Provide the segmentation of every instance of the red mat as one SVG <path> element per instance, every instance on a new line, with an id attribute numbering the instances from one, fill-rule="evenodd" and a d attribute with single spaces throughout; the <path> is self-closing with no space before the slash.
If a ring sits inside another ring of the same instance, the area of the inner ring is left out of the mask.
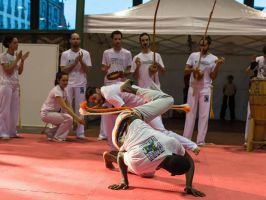
<path id="1" fill-rule="evenodd" d="M 43 135 L 23 134 L 23 138 L 6 141 L 0 141 L 0 168 L 1 172 L 0 185 L 0 200 L 98 200 L 105 199 L 112 200 L 151 199 L 155 200 L 168 199 L 194 199 L 196 198 L 183 193 L 185 181 L 184 176 L 172 177 L 165 171 L 158 171 L 155 178 L 149 179 L 141 178 L 134 175 L 129 175 L 130 189 L 126 191 L 114 191 L 107 189 L 108 185 L 119 182 L 120 176 L 118 170 L 112 171 L 105 169 L 102 160 L 102 152 L 107 149 L 106 141 L 97 141 L 94 137 L 85 142 L 79 141 L 72 138 L 69 142 L 63 143 L 47 142 Z M 196 170 L 194 180 L 194 186 L 207 194 L 204 199 L 217 200 L 266 200 L 266 195 L 265 191 L 266 185 L 266 151 L 264 150 L 248 153 L 238 146 L 225 146 L 211 145 L 203 148 L 199 156 L 195 157 Z"/>

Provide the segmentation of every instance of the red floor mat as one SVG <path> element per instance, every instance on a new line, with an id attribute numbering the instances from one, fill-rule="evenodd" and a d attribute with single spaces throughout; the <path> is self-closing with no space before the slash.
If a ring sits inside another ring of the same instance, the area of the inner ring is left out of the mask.
<path id="1" fill-rule="evenodd" d="M 84 142 L 73 139 L 69 142 L 63 143 L 47 142 L 43 135 L 23 134 L 24 138 L 7 141 L 0 141 L 0 168 L 1 172 L 0 185 L 0 200 L 96 200 L 105 199 L 116 200 L 151 199 L 155 200 L 168 199 L 194 199 L 196 198 L 183 193 L 185 181 L 184 176 L 172 177 L 165 171 L 158 171 L 155 178 L 150 179 L 146 179 L 133 175 L 129 175 L 130 189 L 126 191 L 114 191 L 107 189 L 108 185 L 119 182 L 120 176 L 118 170 L 112 171 L 105 169 L 103 163 L 101 153 L 108 148 L 105 141 L 97 141 L 93 138 L 89 138 L 89 140 Z M 266 200 L 265 190 L 266 176 L 266 154 L 265 150 L 248 153 L 238 146 L 225 146 L 212 145 L 203 148 L 199 156 L 193 156 L 195 160 L 196 170 L 194 180 L 194 186 L 208 195 L 203 199 L 218 200 Z"/>

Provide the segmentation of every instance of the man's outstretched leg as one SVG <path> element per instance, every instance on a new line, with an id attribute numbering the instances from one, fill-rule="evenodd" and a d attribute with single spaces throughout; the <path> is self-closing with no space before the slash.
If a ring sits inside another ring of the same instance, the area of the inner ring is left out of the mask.
<path id="1" fill-rule="evenodd" d="M 166 94 L 161 91 L 148 89 L 140 88 L 136 88 L 132 87 L 132 83 L 134 83 L 130 80 L 127 80 L 120 88 L 122 92 L 125 92 L 132 93 L 143 98 L 146 103 L 143 105 L 134 108 L 133 110 L 142 116 L 142 118 L 145 122 L 149 122 L 150 121 L 156 117 L 164 113 L 170 109 L 173 104 L 174 100 L 173 99 L 170 95 Z"/>

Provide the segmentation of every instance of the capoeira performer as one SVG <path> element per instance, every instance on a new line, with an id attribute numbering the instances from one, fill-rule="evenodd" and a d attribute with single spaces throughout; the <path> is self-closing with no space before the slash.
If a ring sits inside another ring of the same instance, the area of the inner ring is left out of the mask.
<path id="1" fill-rule="evenodd" d="M 18 38 L 10 36 L 6 36 L 3 41 L 3 46 L 8 50 L 2 54 L 0 60 L 1 60 L 0 73 L 0 137 L 3 139 L 9 139 L 12 137 L 20 137 L 17 133 L 16 127 L 18 120 L 20 102 L 19 101 L 19 94 L 20 90 L 19 81 L 19 77 L 22 73 L 24 68 L 24 61 L 29 57 L 29 51 L 24 54 L 20 50 L 17 54 L 16 52 L 18 48 Z"/>
<path id="2" fill-rule="evenodd" d="M 72 107 L 67 100 L 67 92 L 66 88 L 68 83 L 68 74 L 64 72 L 58 72 L 56 78 L 56 86 L 50 91 L 48 96 L 41 109 L 41 118 L 43 122 L 48 123 L 54 126 L 50 128 L 46 128 L 46 133 L 49 140 L 60 142 L 64 142 L 73 124 L 73 120 L 80 124 L 84 125 L 85 123 L 82 117 L 79 116 L 74 113 Z"/>
<path id="3" fill-rule="evenodd" d="M 86 92 L 86 99 L 89 104 L 95 104 L 99 107 L 103 107 L 101 106 L 106 102 L 107 102 L 111 105 L 116 108 L 125 107 L 132 107 L 130 108 L 136 107 L 142 105 L 146 103 L 143 98 L 140 97 L 130 93 L 121 92 L 120 87 L 125 83 L 123 82 L 117 82 L 117 83 L 99 88 L 89 87 Z M 165 129 L 160 115 L 149 122 L 149 125 L 156 130 L 157 130 L 168 136 L 173 137 L 179 141 L 185 148 L 186 149 L 191 150 L 196 154 L 198 154 L 200 150 L 198 146 L 193 142 L 192 141 L 173 132 Z M 107 136 L 108 145 L 112 148 L 110 149 L 114 150 L 115 149 L 112 142 L 112 136 L 111 134 Z M 114 119 L 116 119 L 117 115 L 113 115 Z M 109 127 L 113 130 L 114 125 Z M 139 87 L 133 85 L 134 89 Z M 107 168 L 110 166 L 106 166 Z"/>
<path id="4" fill-rule="evenodd" d="M 166 71 L 166 70 L 161 57 L 159 53 L 155 53 L 155 64 L 153 60 L 154 52 L 151 51 L 150 46 L 150 35 L 147 33 L 141 33 L 139 37 L 139 42 L 141 46 L 141 52 L 134 57 L 132 63 L 131 71 L 138 82 L 138 86 L 142 88 L 151 88 L 149 87 L 153 85 L 154 82 L 156 84 L 158 88 L 160 88 L 159 73 L 163 75 Z"/>
<path id="5" fill-rule="evenodd" d="M 266 46 L 264 46 L 262 50 L 263 54 L 263 56 L 257 56 L 259 57 L 254 56 L 252 57 L 250 65 L 247 67 L 246 72 L 250 75 L 250 79 L 255 78 L 262 79 L 266 79 Z M 243 145 L 246 145 L 246 141 L 247 141 L 249 125 L 250 113 L 250 106 L 248 101 L 247 116 L 245 130 L 245 144 Z M 266 131 L 265 133 L 265 140 L 266 138 Z"/>
<path id="6" fill-rule="evenodd" d="M 146 123 L 167 111 L 173 105 L 173 98 L 170 96 L 160 91 L 147 89 L 138 88 L 136 89 L 131 86 L 129 80 L 121 87 L 121 91 L 132 93 L 144 99 L 148 103 L 120 113 L 116 120 L 115 127 L 113 130 L 113 140 L 119 150 L 118 156 L 114 156 L 113 154 L 105 153 L 105 162 L 112 164 L 112 162 L 117 162 L 122 176 L 121 183 L 110 185 L 109 189 L 117 190 L 124 189 L 128 189 L 129 183 L 127 173 L 128 170 L 138 175 L 145 177 L 150 177 L 154 176 L 155 172 L 161 168 L 167 170 L 172 176 L 186 174 L 186 182 L 185 193 L 197 196 L 205 196 L 205 194 L 193 188 L 192 184 L 194 172 L 194 162 L 190 156 L 179 142 L 173 138 L 162 134 L 158 131 L 155 130 Z"/>
<path id="7" fill-rule="evenodd" d="M 104 81 L 104 85 L 110 85 L 120 81 L 122 81 L 126 79 L 124 78 L 130 74 L 131 63 L 132 61 L 132 56 L 130 51 L 124 48 L 122 48 L 122 42 L 123 36 L 121 32 L 117 30 L 111 33 L 112 44 L 112 48 L 108 49 L 103 52 L 102 65 L 101 69 L 103 70 L 105 74 Z M 103 115 L 101 118 L 100 131 L 99 135 L 99 139 L 105 138 L 109 135 L 111 135 L 112 128 L 115 121 L 115 117 L 114 119 L 112 115 Z M 111 107 L 110 103 L 105 105 L 107 107 Z"/>
<path id="8" fill-rule="evenodd" d="M 196 118 L 198 108 L 199 106 L 198 129 L 198 133 L 196 143 L 199 145 L 205 145 L 205 139 L 208 127 L 208 123 L 210 108 L 210 103 L 212 82 L 217 76 L 220 66 L 224 59 L 219 59 L 214 55 L 208 52 L 211 44 L 211 39 L 208 35 L 205 39 L 201 38 L 199 45 L 200 45 L 200 52 L 195 52 L 190 55 L 187 61 L 185 69 L 185 74 L 190 74 L 190 85 L 188 93 L 188 103 L 191 107 L 191 111 L 186 114 L 186 118 L 184 131 L 183 136 L 189 139 L 193 138 L 192 137 Z M 201 61 L 200 58 L 200 53 L 201 54 Z M 200 65 L 198 63 L 200 59 Z"/>
<path id="9" fill-rule="evenodd" d="M 70 39 L 71 49 L 63 52 L 61 56 L 60 66 L 62 71 L 69 73 L 69 80 L 67 88 L 68 100 L 71 106 L 74 98 L 75 100 L 75 113 L 79 116 L 79 104 L 85 100 L 85 94 L 87 82 L 87 74 L 89 69 L 92 65 L 91 62 L 91 58 L 89 52 L 85 50 L 80 48 L 80 36 L 76 33 L 72 33 Z M 76 130 L 76 135 L 78 139 L 85 139 L 84 128 L 84 124 L 78 124 Z"/>

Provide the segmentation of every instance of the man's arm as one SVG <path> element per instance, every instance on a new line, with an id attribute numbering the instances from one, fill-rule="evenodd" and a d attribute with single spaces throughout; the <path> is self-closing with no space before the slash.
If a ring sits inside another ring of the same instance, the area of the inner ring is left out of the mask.
<path id="1" fill-rule="evenodd" d="M 184 190 L 187 194 L 190 194 L 197 197 L 202 197 L 207 196 L 204 193 L 193 188 L 192 185 L 194 173 L 195 168 L 193 159 L 192 159 L 190 155 L 186 152 L 185 155 L 186 159 L 187 157 L 189 161 L 191 166 L 189 171 L 186 174 L 186 186 Z"/>
<path id="2" fill-rule="evenodd" d="M 210 73 L 210 78 L 213 80 L 215 80 L 218 74 L 218 72 L 220 68 L 221 64 L 225 63 L 224 62 L 224 58 L 222 57 L 215 61 L 216 64 L 213 71 Z"/>
<path id="3" fill-rule="evenodd" d="M 79 61 L 80 56 L 78 56 L 75 58 L 75 62 L 69 65 L 67 65 L 67 59 L 64 53 L 62 53 L 60 65 L 60 67 L 63 72 L 70 73 L 75 67 L 78 63 Z"/>
<path id="4" fill-rule="evenodd" d="M 194 70 L 192 66 L 187 64 L 186 65 L 184 71 L 184 75 L 188 75 L 192 73 Z"/>
<path id="5" fill-rule="evenodd" d="M 109 186 L 108 188 L 114 190 L 128 189 L 129 186 L 127 173 L 127 167 L 124 162 L 124 152 L 119 152 L 118 155 L 117 160 L 119 167 L 121 175 L 121 183 L 119 184 L 114 184 Z"/>

